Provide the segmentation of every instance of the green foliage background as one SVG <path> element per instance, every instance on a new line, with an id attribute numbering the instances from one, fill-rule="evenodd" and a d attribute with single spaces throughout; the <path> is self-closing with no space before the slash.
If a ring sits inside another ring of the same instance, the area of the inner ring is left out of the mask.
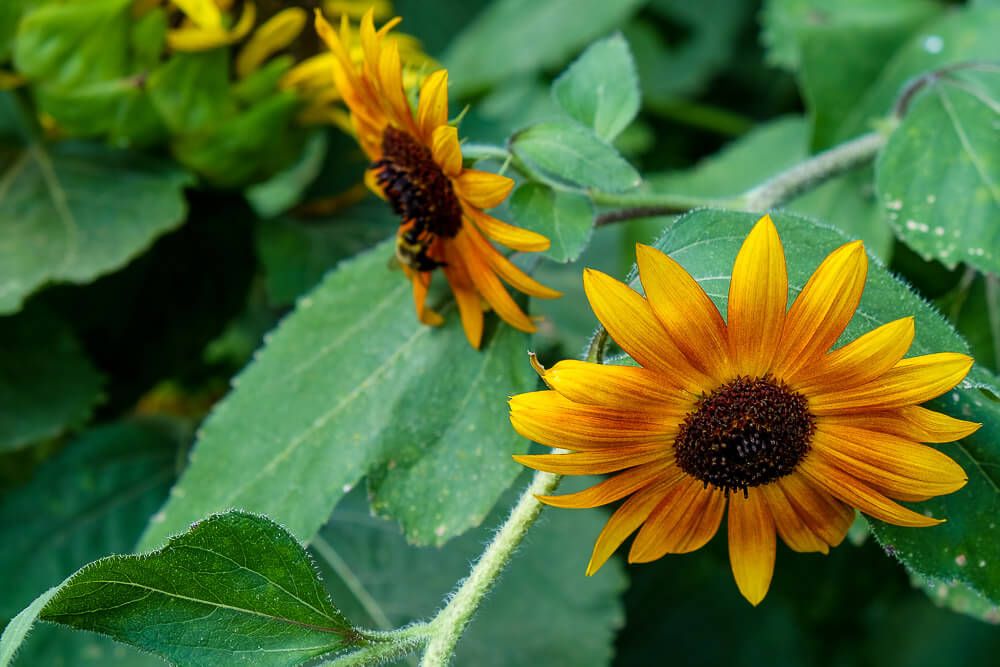
<path id="1" fill-rule="evenodd" d="M 358 196 L 366 159 L 339 129 L 296 122 L 302 102 L 277 84 L 295 52 L 275 58 L 249 78 L 234 81 L 231 48 L 172 54 L 163 46 L 170 16 L 158 10 L 135 20 L 130 0 L 0 1 L 0 69 L 25 81 L 0 95 L 0 623 L 0 665 L 298 664 L 336 664 L 336 654 L 376 655 L 397 641 L 382 634 L 434 616 L 528 482 L 510 456 L 533 448 L 508 426 L 505 398 L 538 387 L 525 353 L 534 349 L 545 364 L 581 355 L 597 323 L 582 294 L 581 269 L 592 266 L 624 279 L 633 271 L 634 243 L 653 243 L 675 257 L 723 307 L 733 256 L 759 212 L 744 212 L 748 192 L 818 153 L 875 130 L 888 138 L 872 160 L 785 200 L 773 213 L 788 255 L 792 296 L 825 255 L 848 238 L 863 238 L 873 263 L 861 308 L 842 342 L 896 317 L 916 315 L 914 354 L 948 350 L 972 353 L 978 362 L 969 377 L 932 407 L 985 425 L 962 443 L 942 445 L 970 474 L 966 489 L 920 506 L 949 523 L 929 530 L 902 529 L 858 518 L 848 541 L 826 557 L 780 549 L 772 591 L 758 609 L 747 606 L 731 580 L 723 536 L 698 553 L 626 569 L 616 558 L 592 579 L 582 573 L 606 511 L 545 511 L 457 647 L 457 665 L 814 665 L 904 667 L 992 663 L 1000 647 L 1000 194 L 1000 4 L 991 0 L 764 0 L 499 0 L 394 2 L 403 24 L 449 72 L 453 116 L 469 105 L 460 125 L 469 164 L 515 176 L 518 188 L 495 215 L 553 239 L 549 252 L 514 259 L 566 296 L 529 305 L 542 319 L 537 335 L 521 334 L 490 315 L 482 351 L 470 349 L 444 289 L 431 294 L 448 323 L 438 330 L 418 324 L 408 283 L 392 263 L 393 214 L 380 200 Z M 687 215 L 635 214 L 618 223 L 612 212 L 668 202 Z"/>

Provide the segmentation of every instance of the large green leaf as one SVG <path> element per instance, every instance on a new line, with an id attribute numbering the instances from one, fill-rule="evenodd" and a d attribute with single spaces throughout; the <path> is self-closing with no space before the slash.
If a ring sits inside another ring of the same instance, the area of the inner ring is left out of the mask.
<path id="1" fill-rule="evenodd" d="M 528 338 L 504 324 L 487 333 L 481 352 L 468 347 L 456 313 L 448 306 L 444 328 L 422 327 L 415 318 L 409 281 L 399 272 L 390 270 L 392 241 L 343 264 L 300 301 L 297 308 L 268 339 L 254 362 L 234 381 L 234 391 L 218 405 L 203 427 L 189 466 L 170 499 L 146 533 L 142 544 L 152 546 L 205 514 L 234 506 L 265 513 L 284 524 L 301 540 L 308 543 L 346 491 L 367 474 L 374 507 L 401 522 L 410 541 L 438 544 L 480 523 L 518 471 L 510 456 L 525 444 L 508 426 L 505 397 L 534 387 L 535 379 L 523 360 Z"/>
<path id="2" fill-rule="evenodd" d="M 639 87 L 635 66 L 627 43 L 620 33 L 593 44 L 553 83 L 552 90 L 555 99 L 568 114 L 584 125 L 592 128 L 601 139 L 610 142 L 626 128 L 639 111 L 640 99 Z"/>
<path id="3" fill-rule="evenodd" d="M 469 26 L 454 39 L 442 60 L 452 74 L 452 93 L 460 96 L 481 91 L 509 77 L 558 65 L 584 44 L 617 26 L 642 4 L 642 0 L 622 0 L 615 2 L 600 0 L 499 0 L 489 5 Z"/>
<path id="4" fill-rule="evenodd" d="M 0 406 L 0 452 L 19 448 L 41 440 L 55 437 L 83 423 L 90 415 L 100 396 L 102 378 L 81 350 L 78 342 L 64 322 L 41 309 L 32 309 L 19 315 L 0 318 Z"/>
<path id="5" fill-rule="evenodd" d="M 111 556 L 91 563 L 66 580 L 41 610 L 40 619 L 105 634 L 184 665 L 224 665 L 247 664 L 281 666 L 300 664 L 307 659 L 366 642 L 325 595 L 311 559 L 291 534 L 264 517 L 234 511 L 194 523 L 188 531 L 171 539 L 160 551 L 136 556 Z"/>
<path id="6" fill-rule="evenodd" d="M 33 628 L 42 609 L 56 593 L 56 588 L 51 588 L 37 598 L 28 606 L 19 613 L 8 623 L 0 637 L 0 667 L 7 667 L 14 658 L 19 648 Z"/>
<path id="7" fill-rule="evenodd" d="M 117 642 L 109 637 L 89 632 L 81 632 L 69 627 L 50 623 L 39 623 L 33 627 L 30 634 L 18 649 L 15 662 L 16 667 L 30 667 L 37 665 L 56 667 L 161 667 L 165 664 L 162 658 L 142 651 L 130 645 Z"/>
<path id="8" fill-rule="evenodd" d="M 59 144 L 54 146 L 15 138 L 25 133 L 16 125 L 8 97 L 0 99 L 0 237 L 0 314 L 17 311 L 26 296 L 48 282 L 86 283 L 104 273 L 117 269 L 149 246 L 156 237 L 183 222 L 186 208 L 182 190 L 191 181 L 187 173 L 162 160 L 92 144 Z"/>
<path id="9" fill-rule="evenodd" d="M 171 424 L 151 421 L 128 421 L 91 430 L 70 443 L 65 450 L 36 470 L 30 482 L 3 495 L 0 501 L 0 570 L 18 575 L 6 577 L 0 583 L 0 618 L 10 618 L 42 591 L 57 584 L 79 567 L 108 554 L 131 551 L 148 518 L 163 501 L 175 472 L 179 434 Z"/>
<path id="10" fill-rule="evenodd" d="M 593 131 L 571 121 L 555 121 L 536 124 L 515 134 L 511 141 L 511 148 L 515 156 L 545 177 L 577 186 L 611 192 L 620 192 L 637 187 L 641 182 L 641 177 L 630 164 L 621 157 L 615 149 L 595 135 Z"/>
<path id="11" fill-rule="evenodd" d="M 984 272 L 1000 273 L 1000 119 L 1000 67 L 992 66 L 995 71 L 973 72 L 956 72 L 933 81 L 915 102 L 879 157 L 876 172 L 879 197 L 898 236 L 926 259 L 937 259 L 950 268 L 963 262 Z"/>
<path id="12" fill-rule="evenodd" d="M 595 577 L 584 577 L 587 558 L 607 516 L 601 511 L 548 510 L 534 527 L 458 644 L 454 664 L 482 667 L 504 667 L 508 665 L 571 665 L 582 667 L 607 665 L 611 660 L 613 635 L 624 621 L 618 596 L 626 585 L 620 562 L 612 560 Z M 493 529 L 502 522 L 513 496 L 509 493 L 501 511 L 494 511 L 484 525 L 439 549 L 408 546 L 395 527 L 368 515 L 363 496 L 355 491 L 344 500 L 312 546 L 333 595 L 346 615 L 362 626 L 389 629 L 432 616 L 489 540 Z"/>

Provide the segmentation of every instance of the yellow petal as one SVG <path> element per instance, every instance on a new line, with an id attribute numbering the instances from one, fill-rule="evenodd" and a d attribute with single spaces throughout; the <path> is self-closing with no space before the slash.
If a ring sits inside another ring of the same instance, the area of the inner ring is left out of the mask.
<path id="1" fill-rule="evenodd" d="M 505 322 L 521 331 L 532 333 L 537 329 L 531 320 L 511 297 L 480 251 L 474 246 L 467 233 L 459 232 L 452 242 L 462 256 L 470 278 L 477 291 Z"/>
<path id="2" fill-rule="evenodd" d="M 800 369 L 825 354 L 843 332 L 857 308 L 863 291 L 867 272 L 867 258 L 861 241 L 855 241 L 844 245 L 832 252 L 815 271 L 789 310 L 774 365 L 776 376 L 783 378 L 793 377 Z"/>
<path id="3" fill-rule="evenodd" d="M 687 476 L 672 488 L 650 515 L 638 533 L 629 553 L 628 559 L 630 563 L 649 562 L 660 558 L 668 553 L 689 553 L 702 547 L 717 533 L 725 507 L 725 495 L 715 488 L 706 488 L 700 480 Z"/>
<path id="4" fill-rule="evenodd" d="M 757 487 L 757 491 L 763 495 L 772 514 L 778 534 L 790 549 L 801 553 L 818 552 L 826 554 L 830 550 L 827 542 L 814 532 L 799 514 L 795 507 L 786 496 L 779 484 L 771 483 Z"/>
<path id="5" fill-rule="evenodd" d="M 816 415 L 825 415 L 893 409 L 925 402 L 945 393 L 956 385 L 966 376 L 972 365 L 973 359 L 963 354 L 953 353 L 937 353 L 902 360 L 893 368 L 874 380 L 864 385 L 812 396 L 810 400 L 810 410 Z"/>
<path id="6" fill-rule="evenodd" d="M 763 495 L 751 488 L 747 499 L 740 493 L 730 494 L 728 528 L 730 562 L 736 583 L 741 593 L 752 605 L 757 606 L 767 594 L 773 573 L 775 558 L 775 525 Z"/>
<path id="7" fill-rule="evenodd" d="M 547 250 L 550 246 L 550 240 L 541 234 L 514 226 L 499 220 L 474 207 L 468 206 L 463 206 L 464 213 L 481 231 L 495 241 L 515 250 L 525 252 L 538 252 Z"/>
<path id="8" fill-rule="evenodd" d="M 464 332 L 470 345 L 475 349 L 479 349 L 481 343 L 483 328 L 483 310 L 479 294 L 472 285 L 461 256 L 451 248 L 450 244 L 445 244 L 446 260 L 443 270 L 457 304 Z"/>
<path id="9" fill-rule="evenodd" d="M 930 447 L 890 435 L 872 438 L 873 432 L 853 428 L 825 426 L 813 435 L 812 448 L 830 464 L 839 468 L 890 497 L 904 500 L 930 497 L 952 493 L 965 485 L 967 481 L 965 471 L 948 456 Z"/>
<path id="10" fill-rule="evenodd" d="M 906 317 L 883 325 L 859 337 L 853 341 L 830 353 L 816 363 L 804 368 L 794 377 L 784 378 L 800 391 L 808 395 L 828 388 L 839 389 L 859 385 L 873 380 L 885 373 L 901 360 L 911 345 L 915 333 L 913 317 Z"/>
<path id="11" fill-rule="evenodd" d="M 271 55 L 285 48 L 295 40 L 302 31 L 306 23 L 308 15 L 303 9 L 296 7 L 291 7 L 280 11 L 263 24 L 259 26 L 245 46 L 241 50 L 236 59 L 236 70 L 239 77 L 245 77 L 255 70 Z"/>
<path id="12" fill-rule="evenodd" d="M 691 363 L 718 383 L 730 379 L 730 365 L 725 323 L 715 306 L 698 283 L 676 261 L 654 248 L 639 244 L 636 249 L 639 274 L 651 308 L 676 346 Z"/>
<path id="13" fill-rule="evenodd" d="M 248 0 L 244 4 L 240 18 L 234 27 L 228 31 L 223 28 L 182 27 L 169 31 L 167 35 L 167 44 L 171 50 L 181 52 L 194 52 L 208 50 L 232 44 L 244 38 L 252 29 L 256 19 L 256 9 L 254 3 Z"/>
<path id="14" fill-rule="evenodd" d="M 614 472 L 659 460 L 673 460 L 673 453 L 669 446 L 661 444 L 562 454 L 526 455 L 513 455 L 515 461 L 533 469 L 567 475 L 594 475 Z"/>
<path id="15" fill-rule="evenodd" d="M 441 125 L 433 131 L 430 140 L 430 145 L 433 159 L 441 168 L 444 173 L 450 177 L 455 177 L 462 172 L 463 161 L 457 128 L 449 125 Z"/>
<path id="16" fill-rule="evenodd" d="M 463 220 L 464 232 L 478 251 L 480 257 L 482 257 L 493 271 L 514 288 L 521 292 L 538 298 L 551 299 L 561 297 L 562 293 L 547 287 L 525 273 L 497 251 L 490 243 L 483 238 L 475 226 Z"/>
<path id="17" fill-rule="evenodd" d="M 432 73 L 426 78 L 420 90 L 418 102 L 417 123 L 420 134 L 425 143 L 430 141 L 432 136 L 438 128 L 447 126 L 448 120 L 448 71 L 443 69 Z"/>
<path id="18" fill-rule="evenodd" d="M 869 515 L 895 525 L 911 527 L 925 527 L 937 525 L 944 521 L 920 514 L 898 504 L 839 468 L 828 463 L 820 456 L 808 455 L 799 465 L 798 470 L 811 482 L 835 497 Z"/>
<path id="19" fill-rule="evenodd" d="M 523 436 L 541 444 L 568 449 L 586 451 L 628 446 L 660 444 L 670 446 L 678 428 L 678 418 L 671 416 L 659 415 L 639 410 L 624 410 L 576 403 L 553 391 L 539 391 L 514 395 L 509 402 L 511 422 L 517 432 Z"/>
<path id="20" fill-rule="evenodd" d="M 627 354 L 644 367 L 656 371 L 661 377 L 661 381 L 697 394 L 714 389 L 715 383 L 693 367 L 669 337 L 650 307 L 646 299 L 624 284 L 605 274 L 592 269 L 585 269 L 583 279 L 586 295 L 595 314 L 613 339 Z"/>
<path id="21" fill-rule="evenodd" d="M 810 531 L 830 546 L 837 546 L 842 542 L 855 518 L 855 510 L 835 498 L 823 490 L 812 485 L 801 474 L 793 473 L 778 480 L 773 484 L 780 488 L 782 493 L 794 509 L 797 514 Z"/>
<path id="22" fill-rule="evenodd" d="M 171 0 L 173 4 L 177 7 L 195 24 L 200 28 L 209 29 L 222 29 L 222 15 L 214 0 Z"/>
<path id="23" fill-rule="evenodd" d="M 581 509 L 602 506 L 619 500 L 652 484 L 672 484 L 686 476 L 677 466 L 665 461 L 655 461 L 634 467 L 613 476 L 585 490 L 571 494 L 537 496 L 538 500 L 550 506 Z"/>
<path id="24" fill-rule="evenodd" d="M 851 426 L 881 433 L 887 433 L 903 437 L 916 442 L 933 443 L 945 443 L 960 440 L 977 431 L 981 424 L 957 419 L 919 406 L 906 406 L 895 410 L 854 414 L 824 416 L 821 422 L 837 426 Z"/>
<path id="25" fill-rule="evenodd" d="M 691 395 L 661 381 L 657 373 L 640 367 L 597 364 L 574 360 L 562 360 L 550 369 L 542 369 L 542 378 L 549 387 L 575 402 L 626 409 L 633 408 L 651 409 L 659 414 L 674 415 L 680 422 L 686 413 L 694 407 L 694 401 Z"/>
<path id="26" fill-rule="evenodd" d="M 671 485 L 658 483 L 642 489 L 630 497 L 618 508 L 608 521 L 596 541 L 591 558 L 586 571 L 587 576 L 593 575 L 610 557 L 623 541 L 641 525 L 670 489 Z"/>
<path id="27" fill-rule="evenodd" d="M 769 370 L 781 336 L 787 304 L 788 282 L 783 248 L 776 229 L 769 216 L 765 215 L 755 226 L 744 242 L 735 260 L 728 297 L 728 340 L 732 357 L 740 373 L 752 376 L 761 376 Z"/>
<path id="28" fill-rule="evenodd" d="M 507 177 L 487 172 L 471 169 L 465 169 L 453 182 L 456 192 L 460 198 L 473 206 L 483 209 L 493 208 L 504 201 L 514 186 L 514 181 Z"/>
<path id="29" fill-rule="evenodd" d="M 443 324 L 443 319 L 440 314 L 426 307 L 426 299 L 430 281 L 430 273 L 411 272 L 407 269 L 410 274 L 413 290 L 414 303 L 419 320 L 424 324 L 432 326 L 439 326 Z"/>
<path id="30" fill-rule="evenodd" d="M 379 88 L 382 94 L 384 106 L 391 112 L 391 116 L 397 125 L 412 135 L 417 136 L 417 130 L 402 82 L 402 72 L 398 49 L 395 43 L 391 42 L 381 49 L 379 61 Z"/>

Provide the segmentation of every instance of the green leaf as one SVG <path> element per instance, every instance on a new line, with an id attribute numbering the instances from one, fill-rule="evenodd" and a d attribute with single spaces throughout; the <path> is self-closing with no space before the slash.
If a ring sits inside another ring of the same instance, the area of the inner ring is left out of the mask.
<path id="1" fill-rule="evenodd" d="M 327 154 L 327 134 L 322 131 L 316 131 L 310 135 L 300 156 L 296 163 L 266 181 L 247 188 L 245 193 L 248 201 L 259 217 L 272 218 L 295 206 L 301 199 L 304 192 L 320 173 Z"/>
<path id="2" fill-rule="evenodd" d="M 873 519 L 869 520 L 873 533 L 886 550 L 897 558 L 911 571 L 933 582 L 950 586 L 957 584 L 977 593 L 994 606 L 1000 604 L 1000 541 L 995 539 L 1000 515 L 1000 448 L 996 445 L 1000 439 L 1000 403 L 989 399 L 977 390 L 956 390 L 935 401 L 930 407 L 963 419 L 981 422 L 982 426 L 977 432 L 957 443 L 943 445 L 939 447 L 963 467 L 969 478 L 968 484 L 961 490 L 949 495 L 932 498 L 919 504 L 919 509 L 931 516 L 945 518 L 945 523 L 930 529 L 907 529 L 889 525 Z"/>
<path id="3" fill-rule="evenodd" d="M 89 417 L 101 394 L 102 378 L 83 352 L 72 332 L 64 322 L 39 308 L 16 316 L 0 318 L 0 404 L 0 452 L 20 448 L 42 440 L 53 438 L 84 423 Z M 4 617 L 2 596 L 0 596 L 0 618 Z M 23 605 L 17 604 L 15 611 Z"/>
<path id="4" fill-rule="evenodd" d="M 365 642 L 326 596 L 311 559 L 293 536 L 267 518 L 233 510 L 193 524 L 187 532 L 172 538 L 161 550 L 137 556 L 111 556 L 89 564 L 65 581 L 40 613 L 42 619 L 104 634 L 167 658 L 177 664 L 194 665 L 244 664 L 250 655 L 255 665 L 297 665 L 305 660 Z"/>
<path id="5" fill-rule="evenodd" d="M 168 128 L 174 135 L 206 131 L 216 128 L 236 110 L 229 94 L 229 52 L 225 49 L 215 49 L 206 52 L 188 53 L 177 53 L 151 73 L 147 82 L 148 93 L 152 103 Z"/>
<path id="6" fill-rule="evenodd" d="M 49 623 L 42 623 L 35 626 L 25 642 L 21 646 L 17 654 L 16 667 L 30 667 L 34 665 L 60 665 L 76 667 L 162 667 L 164 662 L 160 657 L 142 651 L 132 646 L 114 641 L 109 637 L 88 632 L 80 632 L 70 627 Z"/>
<path id="7" fill-rule="evenodd" d="M 617 34 L 593 44 L 553 83 L 552 92 L 555 99 L 568 114 L 584 125 L 592 128 L 600 139 L 610 142 L 622 132 L 635 117 L 639 110 L 640 100 L 639 85 L 634 63 L 627 43 L 621 34 Z"/>
<path id="8" fill-rule="evenodd" d="M 528 183 L 519 187 L 511 198 L 510 207 L 513 220 L 520 226 L 540 233 L 551 239 L 551 247 L 544 254 L 557 262 L 567 262 L 576 260 L 589 243 L 593 231 L 594 211 L 590 200 L 584 196 L 556 190 L 537 183 Z"/>
<path id="9" fill-rule="evenodd" d="M 601 0 L 499 0 L 492 3 L 454 39 L 441 59 L 452 75 L 451 92 L 458 97 L 480 92 L 509 77 L 559 65 L 575 51 L 595 38 L 619 25 L 641 4 L 643 0 L 622 0 L 614 3 Z"/>
<path id="10" fill-rule="evenodd" d="M 963 262 L 987 273 L 1000 273 L 1000 155 L 1000 69 L 999 65 L 995 72 L 958 71 L 929 83 L 926 91 L 914 102 L 877 161 L 876 176 L 879 198 L 898 237 L 926 259 L 937 259 L 950 269 Z"/>
<path id="11" fill-rule="evenodd" d="M 546 510 L 510 563 L 459 642 L 453 664 L 486 667 L 553 664 L 595 667 L 610 664 L 614 634 L 624 621 L 619 595 L 627 584 L 620 561 L 612 560 L 593 577 L 584 577 L 587 559 L 608 515 L 600 511 Z M 311 546 L 333 595 L 347 616 L 366 627 L 393 628 L 434 615 L 455 584 L 468 574 L 469 568 L 504 518 L 515 497 L 510 493 L 482 526 L 440 548 L 410 547 L 394 527 L 368 515 L 362 493 L 354 492 L 346 498 Z"/>
<path id="12" fill-rule="evenodd" d="M 924 579 L 918 575 L 913 575 L 913 581 L 914 585 L 922 588 L 935 604 L 941 607 L 995 624 L 1000 620 L 1000 607 L 996 604 L 990 602 L 972 588 L 956 581 L 949 582 L 929 580 Z"/>
<path id="13" fill-rule="evenodd" d="M 546 177 L 581 187 L 592 188 L 609 192 L 620 192 L 637 187 L 641 182 L 641 176 L 612 147 L 600 139 L 591 131 L 573 122 L 554 121 L 539 123 L 515 134 L 511 141 L 511 148 L 515 156 Z"/>
<path id="14" fill-rule="evenodd" d="M 118 268 L 148 247 L 156 237 L 182 223 L 186 208 L 182 190 L 190 181 L 189 174 L 162 160 L 92 144 L 61 144 L 53 146 L 33 142 L 22 145 L 0 144 L 0 228 L 5 242 L 0 245 L 0 314 L 15 312 L 28 295 L 48 282 L 88 283 L 98 276 Z M 0 117 L 0 137 L 5 135 L 3 121 Z"/>
<path id="15" fill-rule="evenodd" d="M 262 221 L 258 224 L 256 236 L 257 251 L 264 269 L 268 299 L 272 304 L 280 306 L 292 305 L 296 298 L 316 286 L 327 272 L 335 267 L 337 263 L 371 247 L 392 234 L 399 225 L 399 219 L 384 202 L 373 197 L 344 211 L 336 213 L 328 218 L 311 219 L 307 222 L 286 218 Z"/>
<path id="16" fill-rule="evenodd" d="M 439 544 L 481 522 L 519 470 L 509 455 L 524 450 L 524 442 L 509 428 L 505 397 L 534 387 L 536 380 L 524 360 L 527 337 L 503 324 L 487 334 L 482 351 L 471 350 L 464 337 L 457 314 L 448 306 L 444 328 L 420 326 L 415 317 L 410 284 L 400 272 L 389 269 L 393 241 L 342 264 L 298 304 L 296 311 L 285 319 L 253 363 L 236 378 L 233 390 L 216 408 L 206 422 L 187 469 L 161 514 L 150 526 L 141 544 L 153 545 L 204 514 L 234 506 L 265 513 L 287 526 L 304 543 L 311 539 L 346 491 L 367 474 L 374 508 L 400 521 L 410 541 Z"/>
<path id="17" fill-rule="evenodd" d="M 8 0 L 5 2 L 0 3 L 0 61 L 6 61 L 13 47 L 13 42 L 22 16 L 29 3 L 32 0 Z"/>
<path id="18" fill-rule="evenodd" d="M 1000 279 L 996 276 L 973 275 L 968 272 L 953 290 L 935 301 L 943 313 L 952 321 L 968 342 L 973 356 L 980 365 L 995 371 L 1000 370 Z"/>
<path id="19" fill-rule="evenodd" d="M 831 139 L 831 143 L 844 140 L 870 130 L 872 124 L 888 115 L 900 92 L 913 78 L 928 72 L 960 63 L 1000 60 L 1000 42 L 993 37 L 1000 32 L 1000 8 L 982 7 L 968 7 L 947 13 L 922 27 L 893 56 L 870 88 L 858 100 Z"/>
<path id="20" fill-rule="evenodd" d="M 7 667 L 14 658 L 18 650 L 37 620 L 42 609 L 56 593 L 57 588 L 51 588 L 37 598 L 33 602 L 14 617 L 6 627 L 0 637 L 0 667 Z"/>
<path id="21" fill-rule="evenodd" d="M 9 618 L 29 602 L 40 591 L 57 584 L 81 566 L 104 555 L 131 551 L 149 516 L 162 504 L 174 475 L 180 436 L 176 425 L 148 420 L 123 422 L 91 430 L 71 442 L 65 450 L 39 467 L 27 484 L 4 494 L 0 499 L 0 567 L 1 571 L 18 574 L 0 581 L 0 618 Z M 31 515 L 32 520 L 26 523 L 23 517 Z"/>

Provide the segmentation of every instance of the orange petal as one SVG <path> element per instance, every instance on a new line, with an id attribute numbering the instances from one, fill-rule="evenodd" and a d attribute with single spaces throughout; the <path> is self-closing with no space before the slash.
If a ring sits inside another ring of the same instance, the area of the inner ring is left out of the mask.
<path id="1" fill-rule="evenodd" d="M 633 542 L 628 558 L 630 563 L 651 562 L 668 553 L 688 553 L 701 548 L 717 533 L 725 507 L 725 496 L 720 490 L 706 487 L 700 480 L 687 476 L 672 488 L 651 513 Z"/>
<path id="2" fill-rule="evenodd" d="M 439 326 L 443 324 L 443 319 L 440 314 L 430 309 L 426 308 L 426 299 L 430 282 L 430 273 L 410 272 L 413 291 L 414 303 L 419 320 L 424 324 L 432 326 Z"/>
<path id="3" fill-rule="evenodd" d="M 466 216 L 485 234 L 495 241 L 515 250 L 526 252 L 538 252 L 548 250 L 551 244 L 548 238 L 535 232 L 508 224 L 489 215 L 474 207 L 468 206 L 462 206 Z"/>
<path id="4" fill-rule="evenodd" d="M 660 374 L 661 380 L 697 394 L 714 388 L 716 384 L 692 366 L 668 336 L 662 325 L 653 313 L 646 299 L 624 284 L 605 274 L 592 269 L 585 269 L 583 280 L 587 297 L 595 314 L 615 342 L 639 364 Z"/>
<path id="5" fill-rule="evenodd" d="M 639 491 L 626 500 L 612 515 L 596 540 L 592 555 L 586 571 L 587 576 L 593 575 L 610 557 L 623 541 L 641 525 L 670 489 L 671 484 L 653 484 Z"/>
<path id="6" fill-rule="evenodd" d="M 449 125 L 438 126 L 431 134 L 430 143 L 433 159 L 442 169 L 447 176 L 454 177 L 462 171 L 463 160 L 459 141 L 457 128 Z"/>
<path id="7" fill-rule="evenodd" d="M 728 299 L 728 339 L 731 355 L 740 373 L 752 376 L 761 376 L 769 370 L 781 336 L 787 304 L 788 282 L 783 248 L 776 229 L 769 216 L 765 215 L 755 226 L 742 245 L 734 264 Z"/>
<path id="8" fill-rule="evenodd" d="M 716 307 L 701 287 L 680 264 L 655 248 L 639 244 L 636 249 L 639 275 L 650 305 L 655 315 L 676 346 L 691 363 L 718 383 L 729 379 L 731 366 L 729 356 L 725 324 Z"/>
<path id="9" fill-rule="evenodd" d="M 888 371 L 900 361 L 910 347 L 915 333 L 913 317 L 907 317 L 890 322 L 871 331 L 827 355 L 815 364 L 805 367 L 794 377 L 785 378 L 788 382 L 793 383 L 799 391 L 810 394 L 817 390 L 841 389 L 856 386 L 874 380 Z"/>
<path id="10" fill-rule="evenodd" d="M 937 525 L 944 521 L 920 514 L 898 504 L 839 468 L 828 463 L 820 456 L 808 455 L 799 465 L 798 470 L 811 482 L 835 497 L 869 515 L 895 525 L 911 527 L 925 527 Z"/>
<path id="11" fill-rule="evenodd" d="M 570 494 L 537 496 L 538 500 L 551 506 L 566 508 L 591 508 L 605 505 L 614 502 L 651 484 L 674 484 L 686 475 L 676 466 L 666 461 L 655 461 L 628 469 L 582 491 Z"/>
<path id="12" fill-rule="evenodd" d="M 669 445 L 657 444 L 641 446 L 616 448 L 604 450 L 564 454 L 524 455 L 513 455 L 514 460 L 533 469 L 567 475 L 578 475 L 605 474 L 659 460 L 673 460 L 673 451 Z"/>
<path id="13" fill-rule="evenodd" d="M 840 415 L 830 415 L 822 417 L 822 423 L 837 426 L 852 426 L 882 433 L 894 434 L 916 442 L 935 443 L 945 443 L 960 440 L 977 431 L 981 424 L 957 419 L 919 406 L 907 406 L 888 411 Z"/>
<path id="14" fill-rule="evenodd" d="M 675 415 L 680 422 L 684 415 L 694 407 L 694 400 L 690 395 L 662 381 L 657 373 L 640 367 L 597 364 L 574 360 L 562 360 L 549 370 L 536 366 L 546 384 L 574 402 L 628 409 L 633 408 L 649 409 L 659 414 Z"/>
<path id="15" fill-rule="evenodd" d="M 453 250 L 450 244 L 444 244 L 446 261 L 443 270 L 458 305 L 461 320 L 466 337 L 472 347 L 476 349 L 480 347 L 483 329 L 483 310 L 480 296 L 472 285 L 463 261 L 459 254 Z"/>
<path id="16" fill-rule="evenodd" d="M 382 48 L 379 61 L 379 86 L 385 102 L 396 124 L 413 136 L 417 136 L 417 130 L 402 82 L 402 74 L 400 58 L 397 43 L 390 42 Z"/>
<path id="17" fill-rule="evenodd" d="M 792 377 L 802 368 L 827 352 L 843 332 L 858 306 L 864 287 L 867 271 L 867 258 L 861 241 L 848 243 L 833 251 L 815 271 L 789 310 L 774 366 L 776 376 L 784 378 Z"/>
<path id="18" fill-rule="evenodd" d="M 732 570 L 739 590 L 753 606 L 757 606 L 766 595 L 773 575 L 776 542 L 774 521 L 763 495 L 752 488 L 747 498 L 739 493 L 730 494 L 728 526 L 729 551 Z"/>
<path id="19" fill-rule="evenodd" d="M 800 474 L 794 473 L 780 479 L 775 483 L 806 526 L 829 546 L 839 546 L 855 518 L 855 510 L 810 483 Z"/>
<path id="20" fill-rule="evenodd" d="M 773 517 L 777 531 L 783 540 L 792 550 L 803 553 L 814 552 L 828 553 L 829 547 L 826 541 L 816 534 L 799 514 L 795 507 L 786 496 L 779 484 L 771 483 L 760 486 L 756 489 L 764 496 Z"/>
<path id="21" fill-rule="evenodd" d="M 893 498 L 905 500 L 943 495 L 956 491 L 967 483 L 965 471 L 948 456 L 930 447 L 890 435 L 878 435 L 860 428 L 824 426 L 813 435 L 812 448 L 830 464 L 842 469 L 854 477 Z"/>
<path id="22" fill-rule="evenodd" d="M 513 189 L 514 181 L 507 177 L 487 172 L 471 169 L 465 169 L 453 182 L 456 192 L 461 199 L 470 204 L 481 209 L 487 209 L 495 207 L 504 201 Z"/>
<path id="23" fill-rule="evenodd" d="M 489 242 L 484 239 L 475 226 L 463 220 L 463 226 L 465 233 L 493 271 L 514 288 L 523 293 L 540 298 L 550 299 L 562 296 L 561 292 L 547 287 L 526 274 L 497 251 Z"/>
<path id="24" fill-rule="evenodd" d="M 584 451 L 638 445 L 649 445 L 658 443 L 669 446 L 677 432 L 678 421 L 677 417 L 658 415 L 639 410 L 623 410 L 600 406 L 587 405 L 573 402 L 554 391 L 538 391 L 515 395 L 509 400 L 511 422 L 517 432 L 528 439 L 549 446 Z"/>
<path id="25" fill-rule="evenodd" d="M 943 394 L 959 383 L 967 374 L 973 363 L 973 359 L 964 354 L 952 353 L 937 353 L 902 360 L 894 367 L 876 379 L 864 385 L 810 396 L 810 409 L 816 415 L 824 415 L 892 409 L 922 403 Z"/>
<path id="26" fill-rule="evenodd" d="M 425 143 L 429 142 L 437 129 L 446 126 L 448 121 L 448 70 L 441 69 L 428 75 L 420 89 L 417 116 L 417 124 L 422 138 Z"/>
<path id="27" fill-rule="evenodd" d="M 451 241 L 461 254 L 470 278 L 477 291 L 505 322 L 519 330 L 529 333 L 536 331 L 536 326 L 512 298 L 479 250 L 475 248 L 467 233 L 461 232 Z"/>

